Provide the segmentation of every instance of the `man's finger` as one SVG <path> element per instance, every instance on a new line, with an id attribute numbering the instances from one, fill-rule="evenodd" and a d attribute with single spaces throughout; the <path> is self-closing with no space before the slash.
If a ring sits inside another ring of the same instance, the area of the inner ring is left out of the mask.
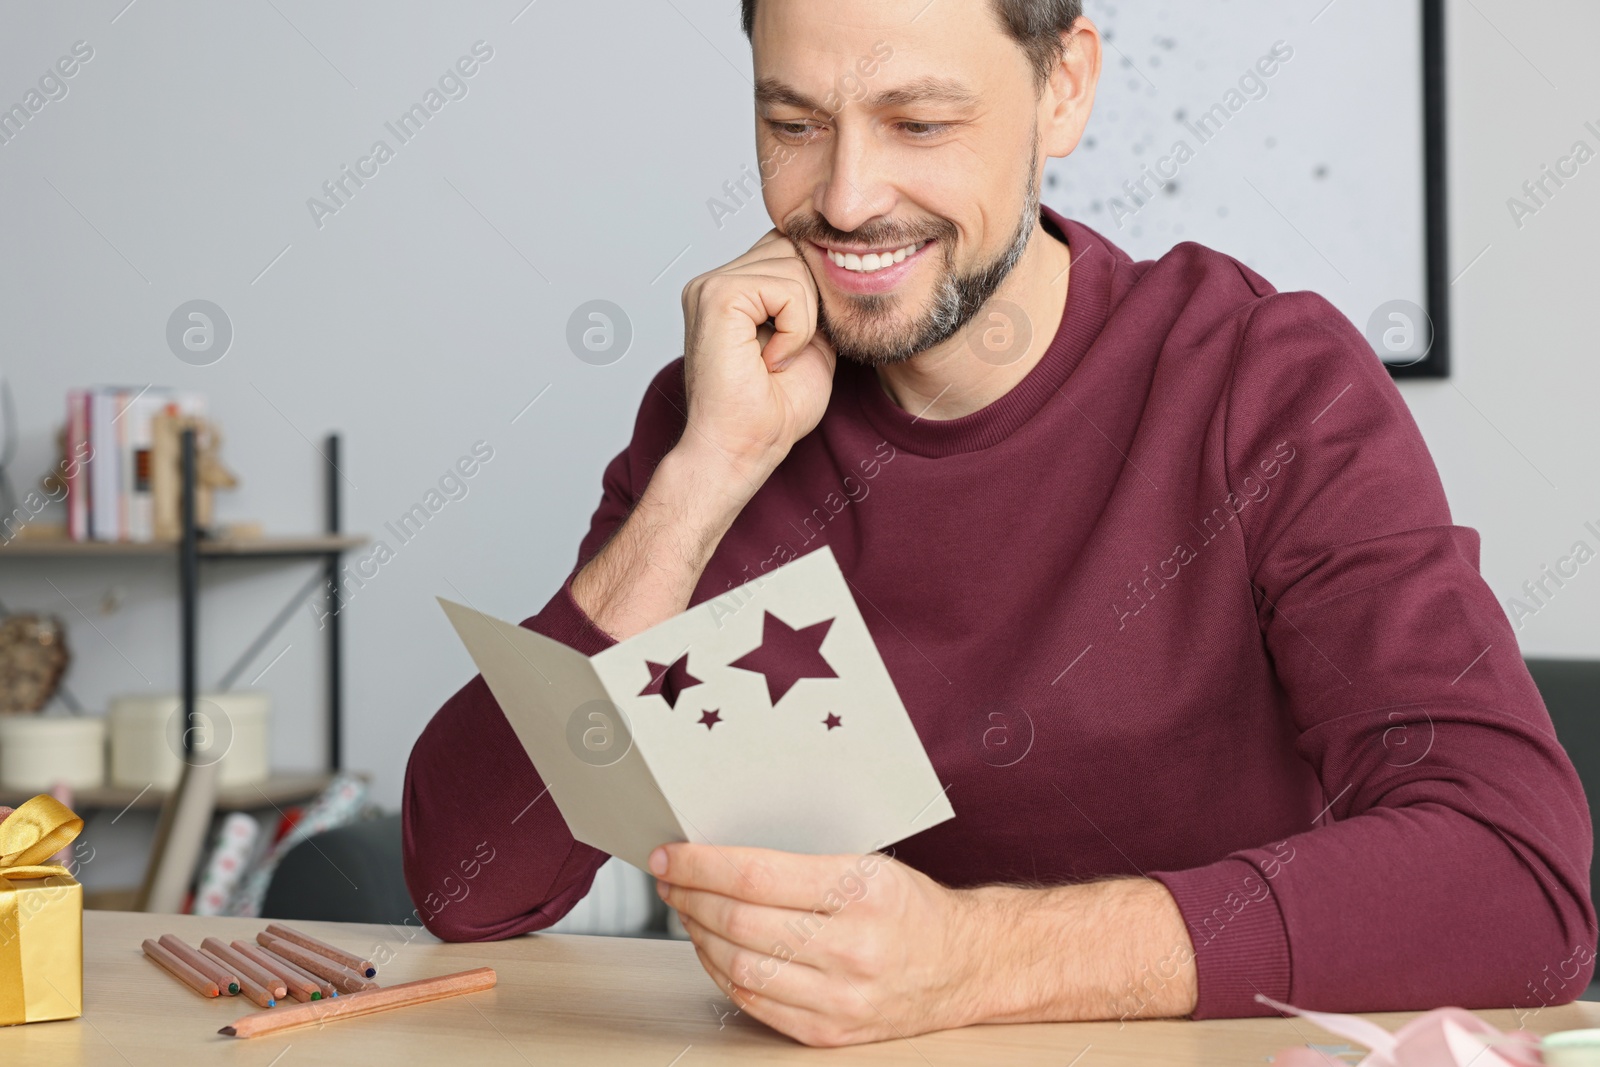
<path id="1" fill-rule="evenodd" d="M 775 258 L 799 259 L 798 251 L 789 239 L 774 229 L 757 241 L 747 250 L 718 269 L 725 270 L 744 265 L 750 262 Z"/>
<path id="2" fill-rule="evenodd" d="M 685 916 L 684 925 L 702 956 L 722 974 L 731 977 L 737 985 L 762 997 L 807 1010 L 825 1011 L 832 998 L 829 991 L 836 979 L 796 960 L 762 951 L 754 951 L 729 941 Z"/>
<path id="3" fill-rule="evenodd" d="M 809 1044 L 817 1044 L 829 1020 L 815 1012 L 783 1003 L 766 996 L 743 989 L 718 968 L 696 944 L 696 953 L 703 968 L 722 992 L 745 1014 L 786 1035 Z"/>
<path id="4" fill-rule="evenodd" d="M 718 988 L 733 1004 L 739 1011 L 747 1011 L 755 998 L 753 994 L 742 989 L 714 964 L 698 943 L 694 943 L 694 948 L 702 967 Z"/>
<path id="5" fill-rule="evenodd" d="M 681 916 L 694 922 L 732 944 L 758 953 L 773 954 L 782 943 L 793 956 L 826 925 L 831 916 L 752 903 L 712 893 L 661 883 L 667 887 L 662 899 Z"/>
<path id="6" fill-rule="evenodd" d="M 879 854 L 814 856 L 751 847 L 702 845 L 682 842 L 663 845 L 650 855 L 650 870 L 659 878 L 674 885 L 703 890 L 749 902 L 810 912 L 819 909 L 832 914 L 852 899 L 858 899 L 870 890 L 870 880 L 888 860 Z"/>

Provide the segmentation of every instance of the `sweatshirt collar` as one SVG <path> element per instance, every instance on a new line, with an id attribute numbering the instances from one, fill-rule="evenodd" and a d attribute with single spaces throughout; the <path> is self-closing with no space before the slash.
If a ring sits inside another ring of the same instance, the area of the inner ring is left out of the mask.
<path id="1" fill-rule="evenodd" d="M 987 448 L 1002 441 L 1039 411 L 1058 391 L 1100 333 L 1108 314 L 1110 280 L 1116 256 L 1111 245 L 1089 228 L 1041 204 L 1041 224 L 1067 243 L 1071 256 L 1066 307 L 1056 334 L 1041 359 L 1014 388 L 982 409 L 952 420 L 923 419 L 897 406 L 883 390 L 873 369 L 842 360 L 838 366 L 844 376 L 840 381 L 854 397 L 864 417 L 878 433 L 899 449 L 931 457 L 942 457 Z"/>

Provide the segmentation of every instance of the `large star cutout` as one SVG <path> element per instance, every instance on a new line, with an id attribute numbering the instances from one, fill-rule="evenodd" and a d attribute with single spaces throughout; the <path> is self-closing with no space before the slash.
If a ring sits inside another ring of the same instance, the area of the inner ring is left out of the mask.
<path id="1" fill-rule="evenodd" d="M 650 681 L 638 696 L 661 695 L 671 707 L 675 707 L 678 698 L 683 690 L 702 683 L 700 679 L 696 678 L 689 673 L 687 666 L 688 653 L 686 652 L 670 665 L 663 665 L 648 660 L 646 664 L 650 674 Z"/>
<path id="2" fill-rule="evenodd" d="M 771 703 L 775 706 L 797 681 L 806 678 L 834 678 L 838 676 L 821 654 L 820 647 L 834 619 L 830 619 L 796 630 L 769 612 L 764 612 L 762 645 L 729 664 L 730 667 L 761 673 L 765 675 Z"/>

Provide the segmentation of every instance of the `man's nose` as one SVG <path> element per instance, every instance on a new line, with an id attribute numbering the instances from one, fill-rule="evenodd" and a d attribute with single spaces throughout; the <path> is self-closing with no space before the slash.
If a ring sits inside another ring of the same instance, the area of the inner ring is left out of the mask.
<path id="1" fill-rule="evenodd" d="M 829 171 L 819 182 L 813 196 L 817 209 L 832 226 L 841 232 L 852 232 L 872 218 L 890 215 L 898 200 L 888 170 L 887 154 L 874 145 L 868 130 L 846 127 L 837 129 L 831 150 Z"/>

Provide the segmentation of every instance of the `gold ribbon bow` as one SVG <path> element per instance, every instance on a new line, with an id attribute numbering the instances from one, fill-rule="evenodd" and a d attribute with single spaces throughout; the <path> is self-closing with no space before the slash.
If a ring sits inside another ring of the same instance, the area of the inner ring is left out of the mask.
<path id="1" fill-rule="evenodd" d="M 83 829 L 83 821 L 68 808 L 48 795 L 38 795 L 17 808 L 0 823 L 0 1025 L 24 1022 L 26 1017 L 20 935 L 21 919 L 18 908 L 18 881 L 71 875 L 66 867 L 43 862 L 71 843 Z"/>

